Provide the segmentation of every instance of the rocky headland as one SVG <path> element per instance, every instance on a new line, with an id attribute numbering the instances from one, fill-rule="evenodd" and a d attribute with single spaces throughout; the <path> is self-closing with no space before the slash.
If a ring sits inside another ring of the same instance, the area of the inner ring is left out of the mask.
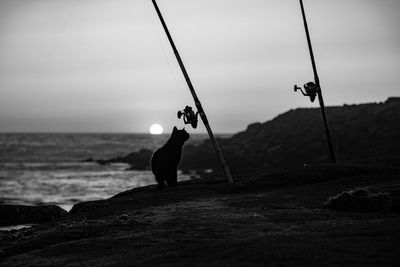
<path id="1" fill-rule="evenodd" d="M 320 109 L 316 108 L 298 108 L 284 113 L 269 121 L 262 123 L 254 123 L 248 126 L 247 129 L 228 138 L 218 139 L 219 144 L 235 175 L 239 176 L 259 173 L 264 170 L 286 168 L 300 167 L 306 164 L 312 164 L 329 162 L 329 154 Z M 373 103 L 332 107 L 327 107 L 326 111 L 338 161 L 342 163 L 364 163 L 394 165 L 400 166 L 400 98 L 392 97 L 382 103 Z M 220 164 L 210 141 L 206 140 L 201 145 L 188 145 L 184 147 L 180 168 L 185 171 L 196 170 L 200 173 L 204 170 L 220 171 Z M 104 160 L 98 160 L 98 163 L 103 164 L 118 162 L 129 163 L 132 169 L 148 169 L 152 151 L 144 149 L 125 156 Z"/>

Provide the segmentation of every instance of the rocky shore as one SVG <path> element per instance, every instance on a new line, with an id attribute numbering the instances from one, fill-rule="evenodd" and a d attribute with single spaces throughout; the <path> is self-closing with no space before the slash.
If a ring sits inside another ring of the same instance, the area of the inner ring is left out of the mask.
<path id="1" fill-rule="evenodd" d="M 218 171 L 220 167 L 210 142 L 185 146 L 180 169 L 184 170 L 203 170 L 202 179 L 183 182 L 177 187 L 158 190 L 153 186 L 131 189 L 106 200 L 78 203 L 68 213 L 56 207 L 0 206 L 0 225 L 36 223 L 33 227 L 9 231 L 0 231 L 0 266 L 189 266 L 267 266 L 316 266 L 327 265 L 400 266 L 400 103 L 398 98 L 389 98 L 386 102 L 327 108 L 332 133 L 335 139 L 335 147 L 340 165 L 318 165 L 329 161 L 319 109 L 298 109 L 289 111 L 267 122 L 249 125 L 247 129 L 229 138 L 219 139 L 219 143 L 235 174 L 235 183 L 229 185 Z M 148 170 L 152 150 L 142 150 L 110 159 L 86 159 L 101 164 L 122 162 L 130 164 L 131 169 Z"/>
<path id="2" fill-rule="evenodd" d="M 233 184 L 228 184 L 222 177 L 209 180 L 200 179 L 182 183 L 180 186 L 159 191 L 153 186 L 128 190 L 106 200 L 79 203 L 66 215 L 51 222 L 24 229 L 0 233 L 0 266 L 189 266 L 267 266 L 318 266 L 323 265 L 398 266 L 400 262 L 400 221 L 399 208 L 400 186 L 400 167 L 345 165 L 311 165 L 305 167 L 265 172 L 257 176 L 238 180 Z M 355 189 L 365 190 L 371 195 L 385 194 L 385 204 L 372 211 L 367 210 L 343 211 L 339 209 L 331 209 L 325 205 L 329 199 Z"/>
<path id="3" fill-rule="evenodd" d="M 230 162 L 234 175 L 254 175 L 264 170 L 300 167 L 306 164 L 311 164 L 329 162 L 328 150 L 321 115 L 319 108 L 299 108 L 284 113 L 269 121 L 262 123 L 254 123 L 248 126 L 246 130 L 238 133 L 229 138 L 219 138 L 218 142 L 226 158 Z M 326 108 L 338 161 L 342 163 L 362 163 L 400 166 L 400 103 L 399 98 L 392 97 L 382 103 L 372 103 L 331 107 Z M 183 171 L 198 170 L 212 170 L 216 171 L 220 170 L 220 164 L 210 141 L 208 140 L 198 145 L 188 145 L 184 147 L 182 160 L 180 167 Z M 101 164 L 120 162 L 131 164 L 131 169 L 150 169 L 149 164 L 152 151 L 146 150 L 141 151 L 106 160 L 97 160 Z"/>

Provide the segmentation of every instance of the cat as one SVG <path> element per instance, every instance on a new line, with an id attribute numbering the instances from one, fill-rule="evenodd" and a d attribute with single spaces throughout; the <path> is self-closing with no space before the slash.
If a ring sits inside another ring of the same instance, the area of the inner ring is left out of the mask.
<path id="1" fill-rule="evenodd" d="M 180 161 L 182 152 L 182 148 L 185 142 L 189 139 L 190 135 L 184 130 L 186 129 L 179 130 L 174 126 L 171 136 L 164 146 L 163 146 L 154 152 L 151 159 L 151 168 L 156 180 L 158 184 L 158 189 L 164 188 L 165 182 L 170 186 L 178 186 L 177 177 L 177 171 L 178 165 Z"/>

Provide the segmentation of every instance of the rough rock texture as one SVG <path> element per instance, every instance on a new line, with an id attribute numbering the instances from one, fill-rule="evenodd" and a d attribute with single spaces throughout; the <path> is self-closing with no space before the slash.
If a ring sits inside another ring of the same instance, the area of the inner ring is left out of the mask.
<path id="1" fill-rule="evenodd" d="M 87 202 L 75 205 L 69 215 L 51 223 L 11 232 L 0 232 L 0 266 L 400 266 L 400 215 L 392 211 L 384 212 L 358 213 L 329 210 L 321 207 L 327 198 L 349 189 L 357 187 L 367 188 L 372 193 L 381 192 L 393 195 L 400 193 L 399 173 L 400 168 L 376 166 L 338 166 L 325 165 L 270 171 L 256 177 L 238 181 L 230 185 L 223 180 L 196 180 L 183 183 L 179 186 L 159 191 L 153 186 L 126 191 L 107 200 Z"/>
<path id="2" fill-rule="evenodd" d="M 15 205 L 0 205 L 0 226 L 13 225 L 23 224 L 38 223 L 44 223 L 49 222 L 66 215 L 68 212 L 59 207 L 54 205 L 33 206 Z"/>

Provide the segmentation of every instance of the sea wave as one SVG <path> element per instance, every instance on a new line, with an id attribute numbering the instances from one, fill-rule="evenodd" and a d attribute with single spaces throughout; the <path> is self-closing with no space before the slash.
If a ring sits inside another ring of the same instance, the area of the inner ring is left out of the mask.
<path id="1" fill-rule="evenodd" d="M 154 177 L 150 171 L 127 171 L 129 166 L 125 164 L 113 164 L 101 166 L 93 162 L 84 162 L 86 158 L 101 159 L 125 155 L 133 151 L 137 151 L 143 148 L 153 149 L 161 145 L 168 137 L 167 135 L 157 136 L 152 136 L 144 134 L 136 134 L 132 135 L 124 134 L 0 134 L 0 203 L 7 204 L 33 205 L 48 204 L 58 205 L 69 211 L 76 202 L 96 200 L 108 198 L 122 191 L 155 183 Z M 205 139 L 205 135 L 195 135 L 192 144 Z M 179 173 L 179 180 L 191 179 L 191 175 Z"/>

